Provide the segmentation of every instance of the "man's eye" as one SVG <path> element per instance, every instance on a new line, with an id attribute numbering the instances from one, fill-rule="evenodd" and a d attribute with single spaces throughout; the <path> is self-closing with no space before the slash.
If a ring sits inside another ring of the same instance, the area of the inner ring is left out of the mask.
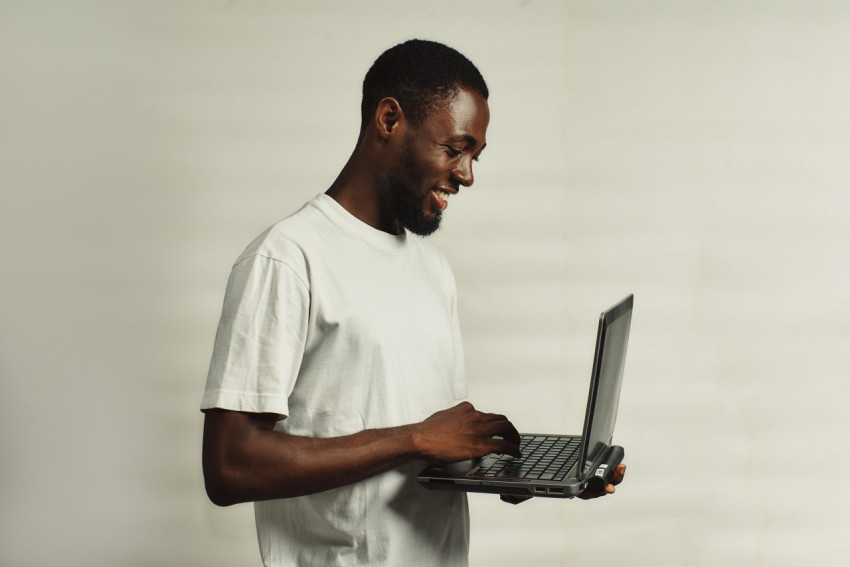
<path id="1" fill-rule="evenodd" d="M 462 151 L 458 149 L 451 146 L 444 146 L 445 149 L 448 154 L 452 157 L 457 157 L 461 155 Z"/>

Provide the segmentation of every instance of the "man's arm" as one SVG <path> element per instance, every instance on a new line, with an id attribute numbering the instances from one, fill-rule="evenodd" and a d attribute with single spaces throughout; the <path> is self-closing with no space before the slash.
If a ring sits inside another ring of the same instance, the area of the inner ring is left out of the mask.
<path id="1" fill-rule="evenodd" d="M 579 498 L 586 500 L 592 499 L 614 493 L 616 485 L 618 485 L 623 481 L 626 470 L 626 464 L 620 463 L 614 470 L 611 478 L 611 482 L 605 486 L 604 490 L 600 491 L 592 491 L 586 490 L 578 495 Z"/>
<path id="2" fill-rule="evenodd" d="M 206 411 L 203 442 L 203 469 L 208 496 L 216 505 L 227 506 L 235 503 L 292 497 L 319 492 L 360 481 L 414 460 L 453 462 L 482 456 L 494 452 L 520 456 L 518 432 L 505 416 L 479 412 L 467 401 L 437 413 L 420 423 L 384 429 L 371 429 L 343 437 L 319 438 L 296 436 L 274 431 L 276 416 L 269 414 L 256 414 L 214 409 Z"/>

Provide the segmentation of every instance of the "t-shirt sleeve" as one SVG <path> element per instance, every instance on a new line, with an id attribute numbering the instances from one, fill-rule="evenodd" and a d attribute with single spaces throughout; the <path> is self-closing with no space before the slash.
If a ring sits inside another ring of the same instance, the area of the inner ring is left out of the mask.
<path id="1" fill-rule="evenodd" d="M 218 327 L 201 409 L 219 408 L 237 411 L 277 414 L 282 419 L 289 415 L 288 398 L 294 386 L 300 367 L 306 341 L 310 304 L 309 290 L 303 279 L 287 264 L 261 255 L 254 255 L 242 260 L 233 267 L 227 286 L 221 318 Z"/>
<path id="2" fill-rule="evenodd" d="M 465 358 L 460 325 L 458 309 L 458 296 L 455 281 L 449 269 L 449 287 L 451 295 L 451 316 L 452 334 L 454 350 L 454 368 L 453 385 L 455 401 L 458 402 L 468 400 L 469 394 L 466 380 L 465 367 Z"/>

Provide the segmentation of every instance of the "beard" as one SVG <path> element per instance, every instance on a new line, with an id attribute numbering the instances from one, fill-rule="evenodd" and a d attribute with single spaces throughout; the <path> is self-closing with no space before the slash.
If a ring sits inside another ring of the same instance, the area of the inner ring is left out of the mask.
<path id="1" fill-rule="evenodd" d="M 428 217 L 425 212 L 425 201 L 430 195 L 430 191 L 422 192 L 423 168 L 410 140 L 407 140 L 398 164 L 390 170 L 386 176 L 378 181 L 379 192 L 394 212 L 397 222 L 403 227 L 411 232 L 420 236 L 427 236 L 435 232 L 440 226 L 443 211 L 437 210 L 433 217 Z"/>

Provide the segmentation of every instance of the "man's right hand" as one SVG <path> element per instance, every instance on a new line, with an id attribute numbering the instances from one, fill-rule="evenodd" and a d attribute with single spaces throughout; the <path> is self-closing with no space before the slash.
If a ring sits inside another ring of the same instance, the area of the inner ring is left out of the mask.
<path id="1" fill-rule="evenodd" d="M 509 454 L 520 458 L 520 437 L 514 426 L 504 415 L 485 413 L 476 410 L 470 402 L 463 402 L 453 407 L 436 413 L 414 427 L 414 443 L 418 451 L 426 460 L 445 463 L 454 462 L 485 456 L 490 453 Z"/>
<path id="2" fill-rule="evenodd" d="M 483 456 L 492 452 L 519 456 L 519 436 L 514 427 L 504 416 L 479 412 L 469 403 L 464 402 L 452 408 L 438 412 L 420 423 L 382 429 L 370 429 L 340 437 L 316 438 L 293 435 L 274 430 L 277 416 L 218 409 L 207 410 L 205 419 L 203 449 L 203 467 L 207 492 L 214 503 L 223 506 L 241 502 L 286 498 L 310 494 L 357 482 L 414 460 L 421 459 L 443 462 L 454 462 Z"/>

